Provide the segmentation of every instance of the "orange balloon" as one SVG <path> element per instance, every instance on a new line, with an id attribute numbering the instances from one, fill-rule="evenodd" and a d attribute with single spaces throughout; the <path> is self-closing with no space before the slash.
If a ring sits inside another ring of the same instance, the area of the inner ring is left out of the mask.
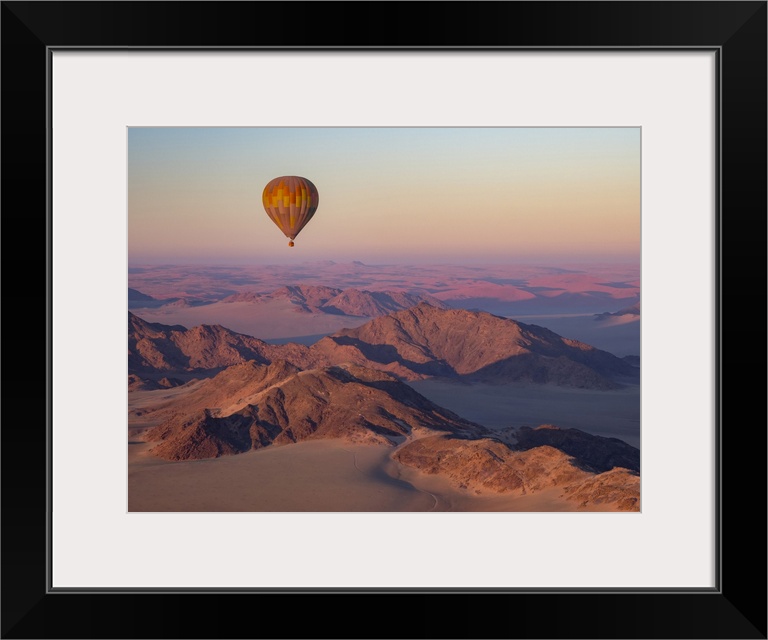
<path id="1" fill-rule="evenodd" d="M 318 191 L 314 184 L 307 179 L 299 176 L 280 176 L 268 182 L 263 191 L 263 205 L 268 216 L 292 242 L 314 215 L 318 207 L 319 201 Z M 291 241 L 288 246 L 294 246 Z"/>

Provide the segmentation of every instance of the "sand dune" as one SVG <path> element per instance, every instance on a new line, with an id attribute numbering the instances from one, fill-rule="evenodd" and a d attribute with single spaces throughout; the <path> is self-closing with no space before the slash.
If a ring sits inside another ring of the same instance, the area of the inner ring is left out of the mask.
<path id="1" fill-rule="evenodd" d="M 276 447 L 215 459 L 170 463 L 146 455 L 147 444 L 132 445 L 129 468 L 129 511 L 277 511 L 281 512 L 324 511 L 363 512 L 428 511 L 434 508 L 436 500 L 427 492 L 418 490 L 408 483 L 389 476 L 383 470 L 392 448 L 381 446 L 361 446 L 335 440 L 323 440 Z"/>
<path id="2" fill-rule="evenodd" d="M 396 512 L 452 511 L 471 512 L 541 512 L 577 510 L 577 504 L 565 500 L 560 488 L 549 489 L 526 496 L 477 495 L 454 489 L 446 478 L 422 473 L 391 460 L 392 447 L 349 444 L 339 440 L 320 440 L 270 448 L 222 458 L 170 463 L 147 454 L 148 444 L 129 445 L 129 511 L 134 512 Z M 589 511 L 612 510 L 594 505 Z"/>

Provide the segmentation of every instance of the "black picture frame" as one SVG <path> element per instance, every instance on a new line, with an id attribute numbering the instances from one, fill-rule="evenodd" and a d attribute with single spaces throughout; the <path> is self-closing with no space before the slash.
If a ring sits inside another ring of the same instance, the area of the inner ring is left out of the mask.
<path id="1" fill-rule="evenodd" d="M 10 2 L 2 2 L 2 199 L 7 245 L 2 259 L 7 345 L 3 380 L 2 479 L 2 638 L 238 638 L 242 637 L 581 638 L 766 638 L 766 439 L 765 366 L 766 343 L 766 2 L 307 2 Z M 51 592 L 48 560 L 50 519 L 48 430 L 50 425 L 51 250 L 50 239 L 49 59 L 55 48 L 277 48 L 431 48 L 708 48 L 718 52 L 720 109 L 718 194 L 719 252 L 716 260 L 718 353 L 717 587 L 699 592 L 667 590 L 497 592 L 392 590 L 348 591 L 226 592 L 206 591 L 147 593 L 137 589 L 105 592 Z M 361 628 L 348 617 L 351 611 L 370 626 Z M 279 28 L 291 15 L 291 29 Z"/>

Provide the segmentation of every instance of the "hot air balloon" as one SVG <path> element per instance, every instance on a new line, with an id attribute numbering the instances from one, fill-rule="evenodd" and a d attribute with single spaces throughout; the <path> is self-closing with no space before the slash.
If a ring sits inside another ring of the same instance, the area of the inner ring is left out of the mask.
<path id="1" fill-rule="evenodd" d="M 293 241 L 314 215 L 318 207 L 319 202 L 318 191 L 314 184 L 307 179 L 299 176 L 280 176 L 268 182 L 263 191 L 263 205 L 268 215 L 289 240 L 289 247 L 295 246 Z"/>

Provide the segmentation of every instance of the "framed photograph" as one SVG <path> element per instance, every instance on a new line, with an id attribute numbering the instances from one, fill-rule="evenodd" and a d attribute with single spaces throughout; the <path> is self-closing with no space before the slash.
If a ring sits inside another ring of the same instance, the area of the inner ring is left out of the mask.
<path id="1" fill-rule="evenodd" d="M 736 291 L 764 291 L 766 192 L 766 3 L 445 3 L 317 3 L 3 3 L 4 202 L 13 237 L 45 238 L 45 256 L 7 250 L 6 302 L 41 353 L 15 357 L 6 406 L 21 412 L 3 431 L 4 457 L 4 637 L 245 637 L 253 634 L 236 615 L 199 620 L 201 606 L 297 606 L 320 597 L 375 615 L 387 601 L 438 607 L 460 602 L 464 610 L 405 633 L 390 615 L 376 623 L 381 637 L 636 637 L 765 638 L 765 429 L 764 384 L 746 366 L 766 345 L 750 296 L 740 309 L 741 344 L 735 336 Z M 307 621 L 261 621 L 259 634 L 272 637 L 361 637 L 368 633 Z M 320 34 L 310 26 L 341 10 L 367 34 L 359 41 L 335 23 Z M 139 615 L 114 628 L 123 611 L 156 611 L 169 628 L 148 630 Z M 29 305 L 42 297 L 24 274 L 34 266 L 46 285 L 45 305 L 34 315 Z M 433 17 L 427 36 L 412 19 L 419 8 Z M 759 579 L 741 584 L 736 567 L 754 566 Z M 758 513 L 738 510 L 747 494 Z"/>
<path id="2" fill-rule="evenodd" d="M 494 512 L 640 512 L 640 265 L 641 127 L 311 127 L 138 127 L 128 129 L 128 512 L 271 512 L 292 512 L 333 513 Z M 319 56 L 308 58 L 270 56 L 269 70 L 282 63 L 292 76 Z M 265 75 L 268 68 L 253 57 L 253 75 Z M 547 58 L 530 58 L 527 65 L 547 65 Z M 365 64 L 378 64 L 377 57 L 360 57 Z M 303 176 L 272 175 L 293 169 Z"/>

